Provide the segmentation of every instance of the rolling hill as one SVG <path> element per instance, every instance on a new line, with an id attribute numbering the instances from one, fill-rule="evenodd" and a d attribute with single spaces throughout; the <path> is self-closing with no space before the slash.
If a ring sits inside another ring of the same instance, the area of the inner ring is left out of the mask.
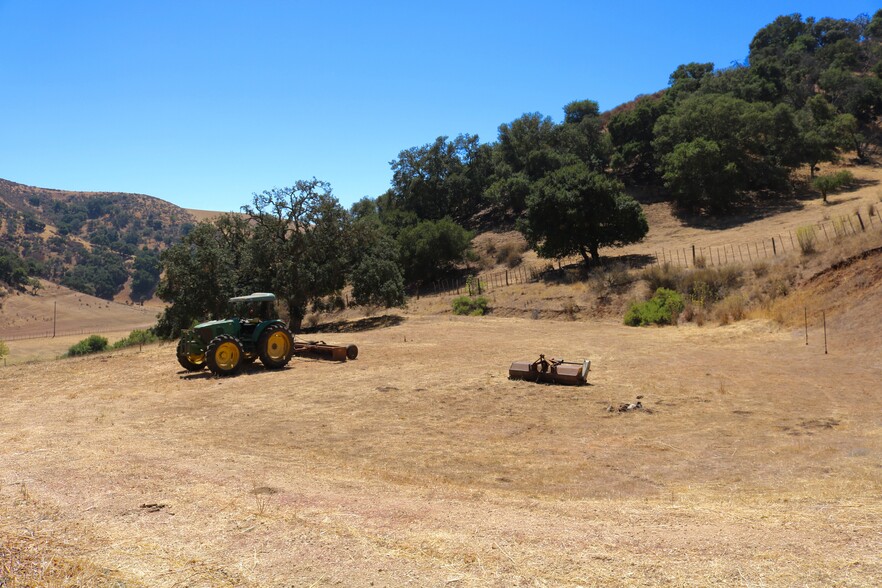
<path id="1" fill-rule="evenodd" d="M 159 276 L 158 253 L 178 240 L 197 220 L 188 211 L 166 201 L 146 195 L 111 192 L 77 192 L 28 186 L 0 179 L 0 253 L 18 257 L 26 264 L 24 271 L 30 276 L 62 284 L 78 291 L 111 300 L 129 284 L 129 297 L 135 301 L 149 299 Z"/>

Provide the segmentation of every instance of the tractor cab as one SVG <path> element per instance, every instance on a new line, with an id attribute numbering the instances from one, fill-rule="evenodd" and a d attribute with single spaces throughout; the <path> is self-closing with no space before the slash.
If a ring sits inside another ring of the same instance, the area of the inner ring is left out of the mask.
<path id="1" fill-rule="evenodd" d="M 263 321 L 277 318 L 274 305 L 276 298 L 274 294 L 268 293 L 257 293 L 249 295 L 230 298 L 229 302 L 233 304 L 237 312 L 238 318 L 242 323 L 257 324 Z"/>

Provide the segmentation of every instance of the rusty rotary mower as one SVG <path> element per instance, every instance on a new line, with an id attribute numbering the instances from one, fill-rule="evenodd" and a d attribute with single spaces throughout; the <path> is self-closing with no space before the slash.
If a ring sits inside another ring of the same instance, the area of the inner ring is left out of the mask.
<path id="1" fill-rule="evenodd" d="M 353 344 L 340 345 L 327 343 L 323 341 L 304 341 L 295 339 L 293 346 L 293 354 L 297 356 L 336 361 L 343 361 L 356 359 L 358 355 L 358 347 Z"/>
<path id="2" fill-rule="evenodd" d="M 545 354 L 540 354 L 539 359 L 532 362 L 528 361 L 514 361 L 509 368 L 509 378 L 556 384 L 571 385 L 584 385 L 587 381 L 587 374 L 590 369 L 591 360 L 585 359 L 578 361 L 566 361 L 562 359 L 546 359 Z"/>

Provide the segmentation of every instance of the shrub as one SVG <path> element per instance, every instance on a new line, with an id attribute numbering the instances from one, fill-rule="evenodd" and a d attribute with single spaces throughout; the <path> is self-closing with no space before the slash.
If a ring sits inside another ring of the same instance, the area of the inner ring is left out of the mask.
<path id="1" fill-rule="evenodd" d="M 714 310 L 717 319 L 721 325 L 727 324 L 731 321 L 740 321 L 745 317 L 746 301 L 744 297 L 739 293 L 734 293 L 727 296 L 717 304 Z"/>
<path id="2" fill-rule="evenodd" d="M 694 300 L 709 304 L 724 298 L 728 291 L 740 287 L 742 280 L 742 269 L 738 266 L 725 266 L 717 268 L 696 269 L 685 274 L 680 282 L 678 290 L 682 292 Z"/>
<path id="3" fill-rule="evenodd" d="M 485 297 L 481 296 L 473 297 L 465 296 L 461 296 L 454 299 L 452 302 L 453 314 L 458 315 L 481 316 L 487 313 L 489 302 Z"/>
<path id="4" fill-rule="evenodd" d="M 833 192 L 850 185 L 854 182 L 854 176 L 850 171 L 844 170 L 832 174 L 820 175 L 814 178 L 812 182 L 813 187 L 821 193 L 824 202 L 826 202 L 828 193 Z"/>
<path id="5" fill-rule="evenodd" d="M 683 271 L 669 263 L 665 263 L 661 265 L 652 266 L 643 271 L 643 279 L 647 281 L 651 291 L 655 291 L 659 288 L 664 288 L 672 290 L 678 289 L 683 276 Z"/>
<path id="6" fill-rule="evenodd" d="M 802 253 L 806 255 L 813 253 L 816 251 L 815 243 L 816 237 L 813 226 L 808 225 L 797 228 L 797 239 Z"/>
<path id="7" fill-rule="evenodd" d="M 706 312 L 703 306 L 692 301 L 687 301 L 683 311 L 681 314 L 681 319 L 687 322 L 693 322 L 698 326 L 702 326 L 706 319 Z"/>
<path id="8" fill-rule="evenodd" d="M 87 338 L 82 340 L 69 348 L 68 353 L 69 356 L 74 356 L 83 355 L 105 351 L 108 347 L 108 341 L 105 337 L 98 335 L 92 335 Z"/>
<path id="9" fill-rule="evenodd" d="M 145 330 L 137 329 L 130 332 L 130 333 L 127 337 L 116 342 L 112 345 L 112 349 L 120 349 L 137 345 L 143 345 L 155 342 L 159 339 L 157 337 L 151 330 Z"/>
<path id="10" fill-rule="evenodd" d="M 635 280 L 635 279 L 624 264 L 617 263 L 603 270 L 603 283 L 607 288 L 616 292 L 620 292 L 626 290 Z"/>
<path id="11" fill-rule="evenodd" d="M 651 324 L 671 324 L 676 320 L 676 316 L 684 309 L 684 303 L 681 295 L 674 290 L 659 288 L 650 300 L 642 303 L 633 303 L 625 314 L 624 323 L 630 326 L 641 326 Z"/>
<path id="12" fill-rule="evenodd" d="M 509 268 L 514 268 L 521 264 L 523 260 L 522 254 L 524 251 L 525 245 L 522 243 L 506 242 L 497 250 L 495 256 L 497 263 L 503 263 Z"/>

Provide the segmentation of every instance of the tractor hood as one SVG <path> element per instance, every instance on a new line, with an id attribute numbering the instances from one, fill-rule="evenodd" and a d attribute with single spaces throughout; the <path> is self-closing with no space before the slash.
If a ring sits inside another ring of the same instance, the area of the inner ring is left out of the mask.
<path id="1" fill-rule="evenodd" d="M 222 320 L 214 320 L 201 323 L 193 327 L 193 330 L 199 331 L 200 330 L 207 327 L 213 327 L 227 324 L 231 324 L 234 322 L 230 319 L 224 319 Z"/>

